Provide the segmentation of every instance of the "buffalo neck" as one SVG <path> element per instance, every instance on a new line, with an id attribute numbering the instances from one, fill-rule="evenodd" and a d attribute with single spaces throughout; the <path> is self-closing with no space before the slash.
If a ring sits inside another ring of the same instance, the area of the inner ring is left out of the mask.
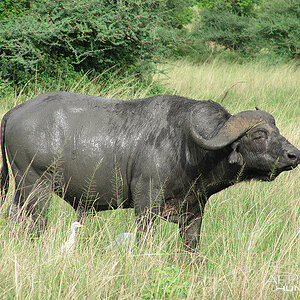
<path id="1" fill-rule="evenodd" d="M 188 147 L 189 154 L 188 152 L 189 159 L 187 171 L 189 177 L 195 182 L 197 186 L 197 190 L 202 194 L 208 199 L 212 195 L 220 191 L 229 187 L 239 181 L 239 176 L 241 171 L 241 167 L 235 164 L 230 164 L 228 161 L 228 157 L 232 150 L 229 146 L 222 149 L 215 151 L 204 150 L 204 149 L 198 146 Z M 193 156 L 193 159 L 189 158 Z"/>

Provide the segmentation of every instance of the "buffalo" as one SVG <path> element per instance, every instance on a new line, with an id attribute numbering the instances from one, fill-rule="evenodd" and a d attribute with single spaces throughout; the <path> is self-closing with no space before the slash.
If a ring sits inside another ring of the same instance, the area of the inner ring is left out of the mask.
<path id="1" fill-rule="evenodd" d="M 79 94 L 60 92 L 48 92 L 28 101 L 8 111 L 2 119 L 1 128 L 1 146 L 3 161 L 1 173 L 1 191 L 4 198 L 8 189 L 8 160 L 11 166 L 16 188 L 14 199 L 7 212 L 8 217 L 14 220 L 26 219 L 30 221 L 38 231 L 43 230 L 46 224 L 50 190 L 63 197 L 81 216 L 92 211 L 96 212 L 116 208 L 134 208 L 138 226 L 144 230 L 159 217 L 179 224 L 180 233 L 184 243 L 188 249 L 194 249 L 198 244 L 202 219 L 205 205 L 210 196 L 238 182 L 253 179 L 272 182 L 281 172 L 292 170 L 300 163 L 300 151 L 279 133 L 272 115 L 260 109 L 245 111 L 232 115 L 219 104 L 213 101 L 198 101 L 179 96 L 161 95 L 139 100 L 123 101 Z"/>

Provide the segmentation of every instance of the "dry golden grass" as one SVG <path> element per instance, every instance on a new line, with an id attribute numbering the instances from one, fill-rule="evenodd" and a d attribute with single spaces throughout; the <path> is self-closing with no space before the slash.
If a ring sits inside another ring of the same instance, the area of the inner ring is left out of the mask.
<path id="1" fill-rule="evenodd" d="M 199 65 L 188 63 L 187 61 L 171 62 L 165 65 L 160 66 L 161 73 L 156 76 L 156 80 L 160 81 L 177 94 L 186 96 L 195 99 L 211 99 L 219 102 L 223 97 L 226 91 L 230 88 L 227 98 L 223 100 L 224 105 L 237 111 L 244 109 L 253 109 L 255 105 L 264 109 L 271 109 L 270 114 L 277 110 L 282 111 L 282 106 L 286 104 L 295 106 L 299 117 L 299 101 L 300 69 L 296 69 L 293 65 L 285 65 L 270 67 L 262 66 L 258 64 L 248 64 L 244 65 L 232 64 L 228 64 L 216 61 L 212 63 Z"/>

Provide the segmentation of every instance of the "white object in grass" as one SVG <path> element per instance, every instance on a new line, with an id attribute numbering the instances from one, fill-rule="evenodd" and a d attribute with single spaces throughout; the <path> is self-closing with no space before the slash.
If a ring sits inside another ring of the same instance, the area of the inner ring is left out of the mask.
<path id="1" fill-rule="evenodd" d="M 61 248 L 61 252 L 71 252 L 74 248 L 75 242 L 76 228 L 83 227 L 83 225 L 78 222 L 73 222 L 71 226 L 71 234 L 69 238 L 64 244 Z"/>
<path id="2" fill-rule="evenodd" d="M 114 248 L 118 248 L 119 247 L 125 249 L 129 248 L 134 239 L 134 234 L 129 232 L 125 232 L 118 235 L 112 243 L 105 248 L 111 250 Z"/>

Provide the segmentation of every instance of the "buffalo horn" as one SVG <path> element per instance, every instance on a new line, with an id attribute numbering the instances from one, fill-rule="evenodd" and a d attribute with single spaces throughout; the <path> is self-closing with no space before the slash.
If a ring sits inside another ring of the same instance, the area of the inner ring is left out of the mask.
<path id="1" fill-rule="evenodd" d="M 196 142 L 204 148 L 208 150 L 217 150 L 222 148 L 234 142 L 252 128 L 259 124 L 263 122 L 263 120 L 258 112 L 259 111 L 244 111 L 232 116 L 226 121 L 224 125 L 215 136 L 210 139 L 206 139 L 199 135 L 195 130 L 193 126 L 191 126 L 191 133 Z"/>

